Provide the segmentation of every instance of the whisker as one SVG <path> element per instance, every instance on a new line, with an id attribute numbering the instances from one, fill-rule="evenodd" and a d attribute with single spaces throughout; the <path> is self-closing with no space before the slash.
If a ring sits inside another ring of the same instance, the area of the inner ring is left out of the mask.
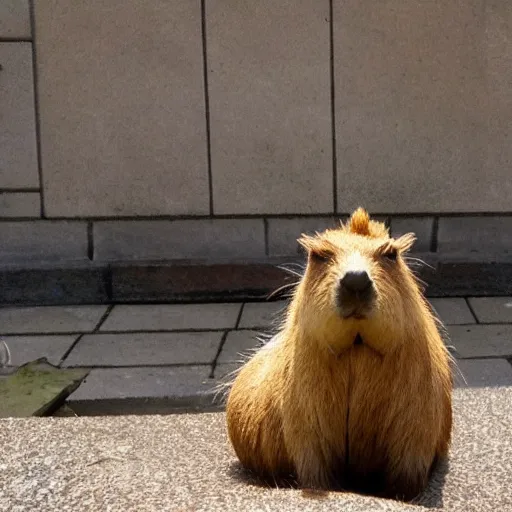
<path id="1" fill-rule="evenodd" d="M 302 262 L 294 261 L 289 261 L 291 262 L 281 264 L 284 266 L 297 267 L 303 269 L 305 269 L 306 265 Z"/>
<path id="2" fill-rule="evenodd" d="M 282 292 L 298 285 L 299 281 L 291 283 L 289 283 L 283 285 L 272 292 L 267 296 L 266 300 L 269 300 L 277 295 Z"/>
<path id="3" fill-rule="evenodd" d="M 435 270 L 435 268 L 431 265 L 427 263 L 423 260 L 422 259 L 409 256 L 405 256 L 404 258 L 407 262 L 411 262 L 412 263 L 417 264 L 420 266 L 425 266 L 433 270 Z"/>
<path id="4" fill-rule="evenodd" d="M 281 265 L 276 268 L 278 268 L 297 277 L 301 278 L 303 277 L 303 273 L 301 273 L 293 269 L 292 269 Z"/>
<path id="5" fill-rule="evenodd" d="M 461 377 L 466 387 L 467 385 L 468 387 L 468 383 L 457 362 L 456 358 L 450 353 L 449 354 L 449 358 L 450 362 L 455 374 Z"/>
<path id="6" fill-rule="evenodd" d="M 2 367 L 9 366 L 11 362 L 11 356 L 9 348 L 7 344 L 4 340 L 0 340 L 0 367 Z"/>
<path id="7" fill-rule="evenodd" d="M 419 277 L 418 275 L 414 274 L 414 277 L 419 285 L 425 288 L 429 287 L 428 286 L 428 283 Z"/>

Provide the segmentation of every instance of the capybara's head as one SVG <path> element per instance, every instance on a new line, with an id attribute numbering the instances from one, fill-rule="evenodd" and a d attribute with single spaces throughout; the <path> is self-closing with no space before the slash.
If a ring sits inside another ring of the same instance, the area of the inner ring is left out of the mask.
<path id="1" fill-rule="evenodd" d="M 383 223 L 371 220 L 367 212 L 359 207 L 353 214 L 347 223 L 336 229 L 329 229 L 314 236 L 303 235 L 298 241 L 307 250 L 308 260 L 305 273 L 297 289 L 292 307 L 295 319 L 305 331 L 320 341 L 324 340 L 334 348 L 345 348 L 352 344 L 366 343 L 383 353 L 403 342 L 417 329 L 421 327 L 421 316 L 430 314 L 414 276 L 404 260 L 404 255 L 413 245 L 415 238 L 413 234 L 408 234 L 396 239 L 390 238 L 387 228 Z"/>

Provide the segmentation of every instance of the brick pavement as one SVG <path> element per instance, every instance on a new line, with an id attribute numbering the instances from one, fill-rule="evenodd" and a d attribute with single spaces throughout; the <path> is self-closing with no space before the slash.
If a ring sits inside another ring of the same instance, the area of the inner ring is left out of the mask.
<path id="1" fill-rule="evenodd" d="M 0 336 L 10 347 L 12 365 L 19 365 L 39 357 L 47 357 L 51 363 L 65 367 L 85 367 L 93 369 L 87 379 L 69 399 L 69 405 L 77 410 L 98 401 L 136 399 L 144 401 L 166 400 L 171 409 L 173 404 L 204 406 L 220 378 L 237 368 L 244 356 L 260 344 L 258 336 L 270 331 L 271 325 L 277 323 L 287 303 L 279 302 L 212 304 L 175 304 L 10 308 L 0 308 Z M 431 299 L 431 303 L 447 327 L 451 348 L 463 378 L 456 374 L 456 385 L 473 387 L 492 386 L 512 386 L 512 297 L 469 298 Z"/>

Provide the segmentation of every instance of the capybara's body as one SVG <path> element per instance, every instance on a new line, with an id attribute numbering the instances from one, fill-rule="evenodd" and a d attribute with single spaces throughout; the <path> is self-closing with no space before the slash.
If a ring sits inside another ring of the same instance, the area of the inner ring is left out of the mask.
<path id="1" fill-rule="evenodd" d="M 237 455 L 244 466 L 262 475 L 275 476 L 295 474 L 301 487 L 361 489 L 384 496 L 409 500 L 424 489 L 435 460 L 446 457 L 450 442 L 452 421 L 451 399 L 452 385 L 450 358 L 439 333 L 436 321 L 402 255 L 411 246 L 414 239 L 407 235 L 397 240 L 390 239 L 384 225 L 369 220 L 364 210 L 358 210 L 347 225 L 312 237 L 302 237 L 301 242 L 308 251 L 308 264 L 304 275 L 297 287 L 282 327 L 271 342 L 257 351 L 242 368 L 234 381 L 227 403 L 228 432 Z"/>

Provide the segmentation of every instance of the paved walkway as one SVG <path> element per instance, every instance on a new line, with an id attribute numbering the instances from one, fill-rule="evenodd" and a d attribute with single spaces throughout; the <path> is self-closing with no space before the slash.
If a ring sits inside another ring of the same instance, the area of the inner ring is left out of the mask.
<path id="1" fill-rule="evenodd" d="M 68 403 L 80 414 L 94 412 L 99 400 L 103 403 L 131 400 L 166 400 L 169 406 L 204 406 L 211 402 L 212 391 L 219 379 L 236 368 L 243 354 L 259 344 L 257 335 L 268 330 L 285 306 L 285 302 L 180 305 L 175 304 L 14 308 L 0 308 L 0 336 L 8 344 L 11 354 L 11 365 L 16 366 L 43 356 L 56 366 L 93 368 L 88 378 L 70 398 Z M 498 386 L 512 386 L 512 297 L 490 298 L 454 298 L 432 299 L 432 303 L 447 326 L 455 357 L 469 387 Z M 467 386 L 459 376 L 457 386 Z"/>
<path id="2" fill-rule="evenodd" d="M 228 442 L 223 413 L 150 416 L 6 419 L 0 420 L 1 470 L 0 511 L 12 512 L 43 511 L 178 512 L 271 511 L 416 512 L 440 509 L 449 512 L 512 512 L 512 494 L 509 489 L 512 478 L 512 387 L 486 389 L 456 389 L 454 399 L 455 419 L 453 443 L 448 462 L 436 471 L 416 506 L 345 493 L 313 494 L 287 488 L 268 488 L 245 476 Z"/>

